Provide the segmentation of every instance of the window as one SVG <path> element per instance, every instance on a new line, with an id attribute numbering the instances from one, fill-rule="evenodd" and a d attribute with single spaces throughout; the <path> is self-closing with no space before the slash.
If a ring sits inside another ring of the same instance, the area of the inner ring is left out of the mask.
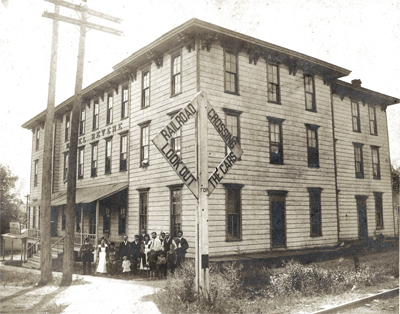
<path id="1" fill-rule="evenodd" d="M 91 163 L 91 177 L 96 177 L 97 175 L 97 164 L 98 146 L 98 142 L 92 144 L 92 148 Z"/>
<path id="2" fill-rule="evenodd" d="M 83 179 L 84 173 L 84 148 L 82 147 L 83 148 L 78 148 L 78 179 Z"/>
<path id="3" fill-rule="evenodd" d="M 97 99 L 94 101 L 93 108 L 93 130 L 95 130 L 99 128 L 99 99 Z"/>
<path id="4" fill-rule="evenodd" d="M 105 152 L 105 174 L 110 174 L 111 172 L 111 149 L 112 139 L 110 138 L 108 139 L 106 139 Z"/>
<path id="5" fill-rule="evenodd" d="M 121 135 L 120 144 L 120 171 L 126 171 L 127 169 L 127 134 L 123 135 Z"/>
<path id="6" fill-rule="evenodd" d="M 226 117 L 226 126 L 227 128 L 235 139 L 238 144 L 240 144 L 240 115 L 242 111 L 233 110 L 225 108 L 222 109 L 224 110 Z M 230 152 L 230 149 L 229 149 L 226 144 L 226 152 Z"/>
<path id="7" fill-rule="evenodd" d="M 141 167 L 150 165 L 149 164 L 149 125 L 147 124 L 141 126 L 141 139 L 140 148 L 141 146 L 140 155 L 140 165 Z"/>
<path id="8" fill-rule="evenodd" d="M 277 164 L 283 164 L 283 156 L 282 133 L 282 122 L 285 120 L 269 117 L 266 118 L 269 120 L 270 148 L 270 163 Z"/>
<path id="9" fill-rule="evenodd" d="M 32 218 L 32 227 L 35 228 L 36 228 L 36 207 L 33 207 Z"/>
<path id="10" fill-rule="evenodd" d="M 304 75 L 305 97 L 306 103 L 306 110 L 312 111 L 316 111 L 315 91 L 314 86 L 314 80 L 313 76 L 309 75 L 305 74 L 307 75 Z"/>
<path id="11" fill-rule="evenodd" d="M 68 168 L 69 164 L 68 166 L 69 160 L 69 153 L 64 153 L 64 165 L 63 180 L 66 181 L 68 176 Z"/>
<path id="12" fill-rule="evenodd" d="M 375 197 L 375 207 L 376 215 L 375 213 L 376 221 L 376 229 L 383 229 L 384 225 L 383 224 L 383 216 L 382 197 L 383 193 L 381 192 L 373 192 Z"/>
<path id="13" fill-rule="evenodd" d="M 354 147 L 355 161 L 355 166 L 356 178 L 364 178 L 363 158 L 362 147 L 364 144 L 357 143 L 353 143 Z"/>
<path id="14" fill-rule="evenodd" d="M 180 186 L 170 187 L 170 196 L 171 204 L 170 202 L 171 210 L 171 223 L 170 230 L 171 228 L 172 237 L 176 237 L 178 236 L 178 232 L 182 230 L 182 185 L 178 185 Z"/>
<path id="15" fill-rule="evenodd" d="M 66 115 L 65 128 L 65 142 L 69 141 L 69 137 L 70 125 L 70 115 L 68 114 Z"/>
<path id="16" fill-rule="evenodd" d="M 319 161 L 318 144 L 318 140 L 317 131 L 319 127 L 318 125 L 305 124 L 307 129 L 307 146 L 308 162 L 308 166 L 311 167 L 319 167 Z"/>
<path id="17" fill-rule="evenodd" d="M 35 160 L 34 163 L 34 186 L 36 187 L 38 183 L 38 172 L 39 160 Z"/>
<path id="18" fill-rule="evenodd" d="M 80 120 L 79 131 L 79 135 L 84 135 L 85 133 L 85 121 L 86 117 L 85 112 L 85 108 L 84 108 L 82 109 L 81 110 Z"/>
<path id="19" fill-rule="evenodd" d="M 373 106 L 369 106 L 369 118 L 370 134 L 373 135 L 377 135 L 377 131 L 376 114 L 376 108 Z"/>
<path id="20" fill-rule="evenodd" d="M 150 105 L 149 101 L 150 85 L 150 74 L 149 70 L 145 70 L 147 71 L 143 71 L 142 76 L 142 108 L 144 108 Z"/>
<path id="21" fill-rule="evenodd" d="M 110 204 L 106 203 L 104 206 L 103 213 L 103 233 L 107 233 L 110 234 L 111 216 L 111 209 Z"/>
<path id="22" fill-rule="evenodd" d="M 353 131 L 356 132 L 361 132 L 360 123 L 360 119 L 359 106 L 358 102 L 352 101 L 351 100 L 352 114 L 352 121 Z"/>
<path id="23" fill-rule="evenodd" d="M 118 233 L 121 234 L 125 234 L 126 230 L 126 206 L 124 205 L 120 205 L 119 207 L 119 211 L 118 228 Z"/>
<path id="24" fill-rule="evenodd" d="M 89 234 L 91 235 L 95 235 L 96 233 L 96 204 L 95 206 L 92 202 L 89 206 Z"/>
<path id="25" fill-rule="evenodd" d="M 141 190 L 139 190 L 139 230 L 143 229 L 147 230 L 148 224 L 148 200 L 149 188 Z"/>
<path id="26" fill-rule="evenodd" d="M 113 93 L 111 92 L 108 93 L 107 102 L 107 124 L 111 124 L 113 121 Z"/>
<path id="27" fill-rule="evenodd" d="M 40 128 L 37 128 L 36 131 L 36 151 L 40 150 L 39 149 L 40 139 Z"/>
<path id="28" fill-rule="evenodd" d="M 61 226 L 62 230 L 65 230 L 66 225 L 66 221 L 65 206 L 67 205 L 62 205 L 62 221 Z"/>
<path id="29" fill-rule="evenodd" d="M 172 57 L 171 68 L 172 66 L 171 73 L 171 95 L 175 95 L 181 92 L 181 58 L 180 54 Z"/>
<path id="30" fill-rule="evenodd" d="M 236 94 L 238 94 L 238 85 L 237 66 L 237 56 L 236 54 L 231 52 L 225 51 L 225 92 Z"/>
<path id="31" fill-rule="evenodd" d="M 127 118 L 128 116 L 128 111 L 129 93 L 129 89 L 128 85 L 126 85 L 122 87 L 122 95 L 121 112 L 121 119 Z"/>
<path id="32" fill-rule="evenodd" d="M 76 232 L 81 232 L 81 217 L 82 219 L 81 215 L 82 211 L 81 213 L 82 208 L 81 205 L 77 205 L 76 208 Z"/>
<path id="33" fill-rule="evenodd" d="M 311 233 L 310 235 L 313 237 L 318 236 L 322 236 L 321 209 L 321 195 L 322 189 L 320 188 L 308 188 L 309 195 L 310 211 Z"/>
<path id="34" fill-rule="evenodd" d="M 381 178 L 380 171 L 380 166 L 379 151 L 379 147 L 377 146 L 371 146 L 372 157 L 373 173 L 373 179 L 379 179 Z"/>
<path id="35" fill-rule="evenodd" d="M 233 240 L 241 240 L 241 189 L 244 185 L 234 184 L 224 184 L 226 191 L 226 241 Z"/>
<path id="36" fill-rule="evenodd" d="M 172 148 L 179 157 L 181 157 L 181 130 L 183 129 L 180 129 L 180 130 L 174 133 L 173 134 L 171 137 L 171 146 Z"/>
<path id="37" fill-rule="evenodd" d="M 269 197 L 270 218 L 271 232 L 271 244 L 272 248 L 279 248 L 286 247 L 286 208 L 285 204 L 286 198 L 288 191 L 280 190 L 267 190 Z"/>
<path id="38" fill-rule="evenodd" d="M 279 78 L 278 69 L 279 69 L 277 65 L 269 64 L 267 64 L 268 86 L 268 101 L 271 102 L 276 103 L 280 103 L 280 97 Z"/>

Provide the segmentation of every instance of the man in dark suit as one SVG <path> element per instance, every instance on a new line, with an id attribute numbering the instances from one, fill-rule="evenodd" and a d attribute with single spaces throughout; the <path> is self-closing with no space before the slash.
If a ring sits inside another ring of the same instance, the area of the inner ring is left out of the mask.
<path id="1" fill-rule="evenodd" d="M 137 271 L 137 265 L 138 261 L 140 263 L 141 254 L 140 251 L 141 247 L 141 243 L 139 240 L 139 235 L 135 235 L 135 239 L 132 243 L 131 241 L 131 251 L 132 265 L 133 273 L 136 273 Z"/>
<path id="2" fill-rule="evenodd" d="M 89 242 L 89 238 L 86 238 L 84 243 L 81 248 L 79 254 L 81 257 L 83 268 L 82 274 L 85 275 L 86 273 L 86 268 L 88 271 L 89 276 L 91 273 L 91 264 L 93 256 L 93 252 L 94 250 L 93 245 Z"/>
<path id="3" fill-rule="evenodd" d="M 142 228 L 141 231 L 141 233 L 139 237 L 139 241 L 142 242 L 144 241 L 144 238 L 147 234 L 149 237 L 150 240 L 150 236 L 146 233 L 146 229 L 144 228 Z"/>
<path id="4" fill-rule="evenodd" d="M 127 256 L 127 258 L 130 258 L 131 254 L 131 245 L 128 239 L 127 235 L 124 235 L 123 240 L 124 238 L 124 241 L 120 243 L 119 250 L 119 255 L 122 260 L 124 256 Z"/>
<path id="5" fill-rule="evenodd" d="M 185 238 L 183 238 L 183 232 L 181 231 L 178 232 L 178 237 L 175 241 L 177 246 L 176 252 L 177 256 L 177 261 L 176 263 L 178 267 L 185 261 L 185 257 L 187 250 L 189 247 L 189 245 Z"/>

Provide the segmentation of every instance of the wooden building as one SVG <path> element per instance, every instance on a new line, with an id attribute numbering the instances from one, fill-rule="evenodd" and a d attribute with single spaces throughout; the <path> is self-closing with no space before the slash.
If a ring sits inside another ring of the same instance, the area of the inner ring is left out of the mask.
<path id="1" fill-rule="evenodd" d="M 196 200 L 150 140 L 200 91 L 204 91 L 219 117 L 239 142 L 244 153 L 209 197 L 209 250 L 211 256 L 333 246 L 344 240 L 356 240 L 382 233 L 387 236 L 398 234 L 398 213 L 391 207 L 392 198 L 386 106 L 398 103 L 398 99 L 363 88 L 357 79 L 351 85 L 338 79 L 349 75 L 350 71 L 326 62 L 196 19 L 192 19 L 167 33 L 114 66 L 112 72 L 84 89 L 80 121 L 78 153 L 76 247 L 88 234 L 93 240 L 107 232 L 118 244 L 125 232 L 131 239 L 143 227 L 150 231 L 170 230 L 175 236 L 178 230 L 182 230 L 190 245 L 188 257 L 194 257 Z M 52 218 L 52 235 L 61 237 L 65 226 L 66 180 L 72 97 L 56 106 L 53 143 Z M 45 110 L 22 126 L 32 131 L 31 203 L 29 213 L 30 237 L 38 237 Z M 195 174 L 195 120 L 191 119 L 171 137 L 171 145 L 191 171 Z M 210 123 L 207 137 L 210 175 L 229 150 Z"/>

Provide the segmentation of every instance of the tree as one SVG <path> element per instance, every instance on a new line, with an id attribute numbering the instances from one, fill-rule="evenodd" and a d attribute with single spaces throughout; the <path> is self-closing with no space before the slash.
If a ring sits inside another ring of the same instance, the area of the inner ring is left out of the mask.
<path id="1" fill-rule="evenodd" d="M 399 193 L 399 187 L 400 179 L 399 181 L 400 173 L 400 167 L 399 165 L 396 169 L 392 164 L 391 167 L 391 174 L 392 188 L 394 192 Z"/>
<path id="2" fill-rule="evenodd" d="M 16 186 L 19 178 L 13 174 L 9 167 L 2 164 L 0 164 L 0 176 L 1 180 L 0 189 L 0 222 L 1 220 L 0 234 L 8 233 L 10 231 L 9 227 L 9 223 L 14 221 L 18 221 L 22 223 L 26 221 L 26 218 L 23 209 L 23 202 L 18 195 Z"/>

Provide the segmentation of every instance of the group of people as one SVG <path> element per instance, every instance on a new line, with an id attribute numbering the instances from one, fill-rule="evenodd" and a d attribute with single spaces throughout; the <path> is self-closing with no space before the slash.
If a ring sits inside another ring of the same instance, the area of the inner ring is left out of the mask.
<path id="1" fill-rule="evenodd" d="M 175 268 L 180 266 L 185 259 L 186 252 L 189 247 L 187 240 L 183 236 L 183 232 L 179 230 L 177 238 L 172 238 L 169 232 L 161 232 L 158 237 L 156 232 L 151 232 L 151 237 L 147 234 L 145 229 L 142 229 L 140 235 L 135 235 L 134 241 L 128 242 L 128 236 L 124 235 L 123 240 L 117 249 L 114 242 L 110 242 L 107 235 L 100 239 L 97 252 L 98 255 L 96 272 L 114 274 L 120 266 L 124 274 L 129 274 L 130 272 L 137 273 L 138 269 L 148 269 L 150 272 L 150 278 L 154 278 L 157 272 L 161 277 L 166 276 L 168 270 L 173 272 Z M 80 252 L 83 268 L 83 274 L 91 274 L 91 264 L 94 248 L 87 237 L 81 248 Z"/>

